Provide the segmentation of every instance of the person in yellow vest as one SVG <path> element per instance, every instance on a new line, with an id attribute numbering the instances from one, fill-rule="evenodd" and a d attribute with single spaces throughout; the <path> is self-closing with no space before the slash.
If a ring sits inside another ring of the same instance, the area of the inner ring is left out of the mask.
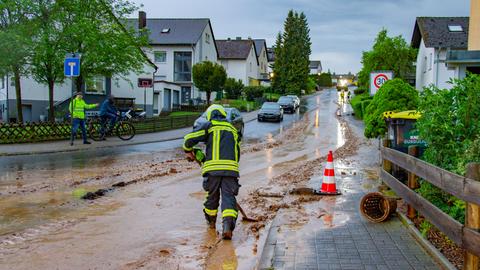
<path id="1" fill-rule="evenodd" d="M 82 132 L 83 144 L 91 144 L 87 139 L 86 127 L 85 120 L 85 109 L 92 109 L 98 107 L 99 104 L 87 104 L 83 99 L 83 92 L 77 92 L 74 99 L 70 102 L 69 106 L 69 110 L 72 118 L 72 123 L 71 136 L 70 145 L 74 146 L 73 145 L 77 130 L 78 130 L 79 126 Z"/>

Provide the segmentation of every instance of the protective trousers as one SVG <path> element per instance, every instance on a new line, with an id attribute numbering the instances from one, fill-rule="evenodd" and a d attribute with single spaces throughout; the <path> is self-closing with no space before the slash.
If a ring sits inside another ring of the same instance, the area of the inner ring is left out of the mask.
<path id="1" fill-rule="evenodd" d="M 212 217 L 216 217 L 218 210 L 220 197 L 221 195 L 221 200 L 222 216 L 223 220 L 232 220 L 235 224 L 235 221 L 238 215 L 238 210 L 236 206 L 236 200 L 235 196 L 239 194 L 238 193 L 240 186 L 236 177 L 218 176 L 208 176 L 204 178 L 203 185 L 204 190 L 208 192 L 206 200 L 204 204 L 204 210 L 205 214 Z"/>

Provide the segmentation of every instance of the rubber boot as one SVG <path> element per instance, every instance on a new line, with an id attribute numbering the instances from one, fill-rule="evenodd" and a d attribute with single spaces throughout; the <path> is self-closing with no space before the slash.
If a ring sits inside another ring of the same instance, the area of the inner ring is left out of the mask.
<path id="1" fill-rule="evenodd" d="M 210 227 L 208 228 L 215 229 L 216 227 L 216 222 L 217 216 L 211 216 L 205 213 L 203 214 L 205 214 L 205 218 L 207 222 L 207 225 Z"/>
<path id="2" fill-rule="evenodd" d="M 231 240 L 233 235 L 233 231 L 235 227 L 235 218 L 231 217 L 225 217 L 223 220 L 223 233 L 222 235 L 224 240 Z"/>

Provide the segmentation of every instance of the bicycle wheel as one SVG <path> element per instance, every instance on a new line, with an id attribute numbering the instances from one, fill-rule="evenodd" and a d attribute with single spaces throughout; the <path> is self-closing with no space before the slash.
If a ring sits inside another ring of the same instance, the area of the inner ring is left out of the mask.
<path id="1" fill-rule="evenodd" d="M 135 135 L 135 129 L 133 125 L 131 123 L 122 121 L 118 123 L 115 130 L 116 130 L 116 135 L 122 140 L 128 140 L 132 139 Z"/>
<path id="2" fill-rule="evenodd" d="M 88 125 L 88 129 L 89 137 L 93 140 L 95 141 L 99 141 L 103 139 L 103 137 L 101 133 L 101 123 L 98 121 L 90 121 Z"/>

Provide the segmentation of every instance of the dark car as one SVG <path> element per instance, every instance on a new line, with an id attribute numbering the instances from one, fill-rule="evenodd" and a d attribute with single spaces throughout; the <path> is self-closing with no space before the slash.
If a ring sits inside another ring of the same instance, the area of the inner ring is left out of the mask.
<path id="1" fill-rule="evenodd" d="M 225 110 L 227 114 L 227 121 L 231 123 L 241 134 L 243 134 L 244 126 L 243 118 L 240 112 L 235 108 L 225 108 Z M 200 117 L 195 120 L 193 127 L 194 129 L 203 123 L 207 122 L 206 117 L 206 112 L 204 112 Z"/>
<path id="2" fill-rule="evenodd" d="M 294 100 L 296 104 L 297 109 L 300 105 L 300 100 L 298 96 L 294 95 L 287 95 L 287 97 L 292 97 Z"/>
<path id="3" fill-rule="evenodd" d="M 296 103 L 294 98 L 292 97 L 285 96 L 281 96 L 278 101 L 277 103 L 281 106 L 284 111 L 285 112 L 289 111 L 287 112 L 294 113 L 296 110 Z"/>
<path id="4" fill-rule="evenodd" d="M 264 102 L 257 116 L 257 120 L 260 122 L 265 121 L 274 121 L 281 122 L 283 119 L 283 110 L 281 106 L 277 103 L 273 102 Z"/>

